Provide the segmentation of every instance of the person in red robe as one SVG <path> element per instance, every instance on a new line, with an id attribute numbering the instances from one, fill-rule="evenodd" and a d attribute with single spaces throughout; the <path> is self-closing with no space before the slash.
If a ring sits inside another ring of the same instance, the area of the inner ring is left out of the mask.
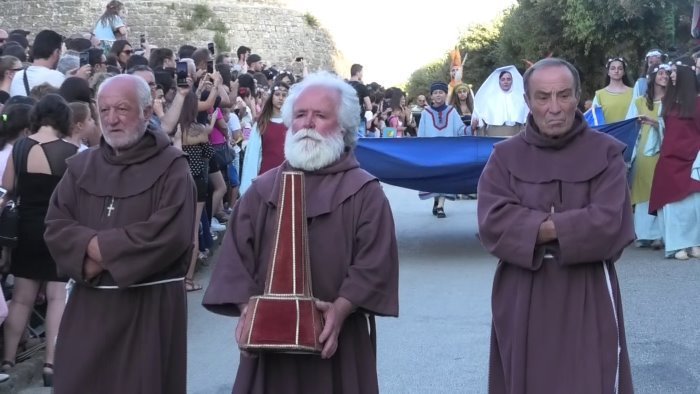
<path id="1" fill-rule="evenodd" d="M 321 355 L 274 353 L 242 354 L 233 389 L 233 393 L 284 393 L 288 394 L 341 393 L 378 393 L 376 339 L 374 316 L 398 316 L 398 255 L 393 218 L 389 204 L 377 179 L 360 168 L 353 151 L 357 136 L 359 104 L 354 89 L 339 78 L 328 73 L 307 76 L 303 82 L 292 87 L 282 110 L 283 119 L 288 127 L 284 147 L 285 163 L 256 178 L 234 208 L 230 221 L 232 230 L 227 232 L 202 305 L 216 313 L 240 317 L 236 333 L 237 342 L 241 343 L 242 326 L 250 296 L 263 294 L 268 262 L 274 249 L 280 182 L 282 171 L 304 171 L 309 250 L 313 295 L 318 298 L 317 307 L 323 312 L 325 324 L 319 338 L 324 347 Z"/>
<path id="2" fill-rule="evenodd" d="M 480 179 L 478 187 L 478 222 L 480 239 L 487 250 L 499 259 L 492 290 L 492 327 L 488 385 L 490 394 L 633 393 L 633 388 L 625 335 L 620 288 L 614 263 L 635 236 L 623 153 L 626 146 L 607 135 L 591 130 L 576 107 L 580 97 L 580 81 L 576 69 L 563 59 L 549 58 L 540 61 L 527 71 L 524 78 L 526 101 L 531 111 L 525 131 L 496 145 Z"/>
<path id="3" fill-rule="evenodd" d="M 695 80 L 695 66 L 692 58 L 683 57 L 672 64 L 671 83 L 664 98 L 662 114 L 664 122 L 663 140 L 660 149 L 659 160 L 654 173 L 649 204 L 649 213 L 657 215 L 661 222 L 666 256 L 685 261 L 691 257 L 700 258 L 700 180 L 691 178 L 692 169 L 700 159 L 700 98 Z"/>
<path id="4" fill-rule="evenodd" d="M 100 147 L 86 151 L 69 160 L 68 168 L 51 198 L 46 219 L 45 240 L 60 274 L 70 278 L 73 283 L 58 333 L 53 384 L 55 394 L 96 393 L 120 393 L 184 394 L 186 390 L 186 296 L 184 280 L 191 254 L 195 218 L 196 190 L 184 152 L 172 147 L 166 134 L 147 126 L 152 111 L 150 89 L 143 79 L 129 75 L 121 75 L 105 80 L 96 96 L 103 136 Z"/>

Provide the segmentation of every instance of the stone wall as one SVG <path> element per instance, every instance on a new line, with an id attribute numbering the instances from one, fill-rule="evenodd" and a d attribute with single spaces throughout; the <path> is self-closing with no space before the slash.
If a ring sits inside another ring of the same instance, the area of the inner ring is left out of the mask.
<path id="1" fill-rule="evenodd" d="M 197 29 L 193 31 L 185 31 L 178 26 L 178 21 L 191 10 L 194 4 L 206 4 L 225 25 L 228 31 L 225 35 L 233 51 L 242 44 L 250 47 L 269 64 L 287 68 L 297 56 L 303 56 L 312 69 L 334 69 L 341 58 L 329 33 L 321 27 L 310 27 L 303 14 L 288 8 L 278 0 L 202 0 L 197 2 L 177 0 L 143 0 L 133 1 L 123 0 L 127 9 L 126 22 L 130 30 L 130 42 L 138 45 L 139 34 L 145 33 L 153 45 L 176 48 L 185 43 L 203 47 L 212 40 L 215 32 L 207 29 Z M 46 28 L 54 30 L 65 35 L 91 30 L 108 0 L 0 0 L 0 28 L 7 30 L 22 28 L 35 33 Z"/>

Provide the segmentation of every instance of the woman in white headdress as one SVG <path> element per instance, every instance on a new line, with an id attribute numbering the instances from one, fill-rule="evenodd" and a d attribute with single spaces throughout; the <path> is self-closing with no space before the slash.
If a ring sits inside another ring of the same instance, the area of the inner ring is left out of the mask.
<path id="1" fill-rule="evenodd" d="M 524 99 L 524 88 L 522 76 L 513 65 L 497 68 L 486 80 L 476 93 L 471 126 L 477 129 L 477 135 L 496 136 L 512 136 L 518 133 L 526 121 L 529 110 Z"/>

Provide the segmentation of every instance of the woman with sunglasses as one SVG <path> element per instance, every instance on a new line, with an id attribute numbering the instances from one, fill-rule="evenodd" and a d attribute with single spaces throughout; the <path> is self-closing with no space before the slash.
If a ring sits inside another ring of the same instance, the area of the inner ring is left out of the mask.
<path id="1" fill-rule="evenodd" d="M 605 121 L 607 123 L 612 123 L 624 120 L 631 104 L 633 95 L 633 90 L 627 74 L 626 76 L 627 65 L 626 61 L 620 57 L 608 59 L 606 66 L 607 73 L 605 82 L 606 86 L 596 92 L 593 102 L 594 106 L 602 107 Z"/>
<path id="2" fill-rule="evenodd" d="M 10 97 L 10 88 L 15 74 L 23 69 L 22 64 L 19 59 L 13 56 L 0 56 L 0 104 L 5 104 Z"/>
<path id="3" fill-rule="evenodd" d="M 649 204 L 649 213 L 657 215 L 661 221 L 666 257 L 687 261 L 688 257 L 700 258 L 700 176 L 692 177 L 699 160 L 700 142 L 700 98 L 696 78 L 696 69 L 694 60 L 685 56 L 672 64 L 671 81 L 663 100 L 661 113 L 663 117 L 662 134 L 663 138 L 660 149 L 659 159 L 654 173 Z"/>
<path id="4" fill-rule="evenodd" d="M 129 42 L 125 40 L 117 40 L 113 44 L 109 53 L 111 55 L 116 59 L 123 73 L 127 71 L 127 62 L 134 52 Z"/>
<path id="5" fill-rule="evenodd" d="M 635 208 L 634 215 L 634 224 L 638 247 L 650 247 L 654 249 L 661 249 L 663 236 L 657 215 L 649 215 L 649 201 L 653 176 L 659 157 L 658 131 L 660 126 L 659 117 L 662 102 L 666 93 L 670 80 L 671 67 L 666 64 L 662 64 L 653 69 L 643 80 L 648 81 L 648 86 L 644 88 L 645 95 L 637 98 L 632 104 L 627 115 L 627 119 L 637 118 L 641 125 L 640 135 L 636 150 L 637 154 L 633 164 L 633 176 L 631 188 L 631 201 Z"/>

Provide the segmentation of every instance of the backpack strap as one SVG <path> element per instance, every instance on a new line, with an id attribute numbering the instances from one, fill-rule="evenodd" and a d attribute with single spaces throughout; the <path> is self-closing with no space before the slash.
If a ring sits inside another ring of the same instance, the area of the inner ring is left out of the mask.
<path id="1" fill-rule="evenodd" d="M 28 74 L 28 68 L 30 67 L 28 67 L 24 69 L 23 78 L 23 80 L 26 92 L 26 96 L 29 97 L 30 95 L 30 90 L 29 86 L 27 72 Z"/>

